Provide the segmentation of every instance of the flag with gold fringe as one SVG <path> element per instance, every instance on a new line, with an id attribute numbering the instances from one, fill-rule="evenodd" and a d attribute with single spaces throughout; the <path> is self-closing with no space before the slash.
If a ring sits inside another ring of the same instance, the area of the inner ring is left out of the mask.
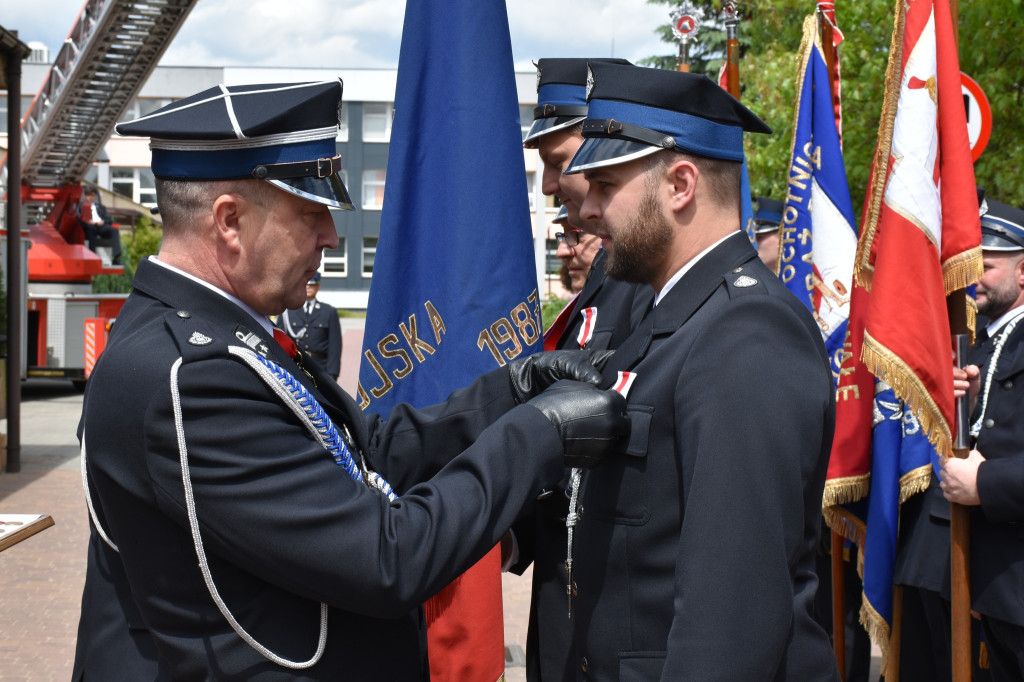
<path id="1" fill-rule="evenodd" d="M 951 454 L 953 415 L 951 341 L 946 296 L 975 282 L 981 275 L 980 224 L 950 8 L 944 0 L 920 0 L 907 4 L 897 2 L 881 122 L 857 253 L 849 329 L 844 347 L 838 394 L 836 430 L 823 507 L 830 527 L 858 543 L 864 584 L 861 619 L 887 659 L 893 609 L 892 581 L 900 504 L 911 495 L 927 488 L 936 461 Z"/>

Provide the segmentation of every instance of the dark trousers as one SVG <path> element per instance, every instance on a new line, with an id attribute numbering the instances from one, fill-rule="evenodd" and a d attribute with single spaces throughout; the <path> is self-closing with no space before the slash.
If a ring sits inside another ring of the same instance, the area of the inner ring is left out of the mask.
<path id="1" fill-rule="evenodd" d="M 89 248 L 95 252 L 97 247 L 109 245 L 112 249 L 112 260 L 115 264 L 120 263 L 121 255 L 121 248 L 119 231 L 109 223 L 105 223 L 101 225 L 86 224 L 84 227 Z"/>
<path id="2" fill-rule="evenodd" d="M 1024 682 L 1024 627 L 982 615 L 982 622 L 990 667 L 991 679 L 995 682 Z"/>

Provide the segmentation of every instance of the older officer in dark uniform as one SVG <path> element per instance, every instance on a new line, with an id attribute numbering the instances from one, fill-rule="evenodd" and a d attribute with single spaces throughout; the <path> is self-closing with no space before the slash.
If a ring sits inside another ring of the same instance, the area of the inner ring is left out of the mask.
<path id="1" fill-rule="evenodd" d="M 763 122 L 706 77 L 689 73 L 592 63 L 593 81 L 583 143 L 567 172 L 584 173 L 591 184 L 580 217 L 595 222 L 609 256 L 606 271 L 609 277 L 650 284 L 656 292 L 655 307 L 619 347 L 604 371 L 607 383 L 627 392 L 632 429 L 626 453 L 583 475 L 572 548 L 575 680 L 839 680 L 828 638 L 812 615 L 822 494 L 835 414 L 834 387 L 820 332 L 810 315 L 758 258 L 740 224 L 740 179 L 744 131 L 771 132 Z"/>
<path id="2" fill-rule="evenodd" d="M 1024 420 L 1020 417 L 1024 398 L 1024 285 L 1024 211 L 989 199 L 981 220 L 984 273 L 977 286 L 978 311 L 989 320 L 968 357 L 974 365 L 968 369 L 979 392 L 970 430 L 976 442 L 967 459 L 950 458 L 943 467 L 941 488 L 947 500 L 972 507 L 970 551 L 972 609 L 980 613 L 993 678 L 996 682 L 1024 680 L 1024 491 Z"/>
<path id="3" fill-rule="evenodd" d="M 302 306 L 285 311 L 275 321 L 275 326 L 283 331 L 294 340 L 300 349 L 336 381 L 339 377 L 342 346 L 341 331 L 337 311 L 334 307 L 320 301 L 316 297 L 320 289 L 321 275 L 317 271 L 306 284 L 306 299 Z"/>
<path id="4" fill-rule="evenodd" d="M 585 177 L 562 175 L 569 162 L 584 140 L 580 128 L 587 113 L 586 86 L 588 59 L 577 58 L 539 59 L 538 64 L 538 101 L 532 126 L 523 143 L 526 148 L 537 148 L 544 165 L 542 189 L 545 195 L 557 195 L 567 213 L 559 253 L 577 267 L 588 266 L 572 278 L 577 295 L 563 310 L 545 336 L 545 349 L 614 349 L 625 339 L 648 307 L 654 294 L 648 286 L 612 280 L 605 276 L 606 253 L 599 246 L 599 240 L 579 218 L 579 209 L 588 187 Z M 511 570 L 520 574 L 533 561 L 533 580 L 526 652 L 528 681 L 567 679 L 573 666 L 570 655 L 571 626 L 567 619 L 565 558 L 567 535 L 565 522 L 568 501 L 564 484 L 546 491 L 531 516 L 514 525 L 520 558 Z M 604 59 L 595 61 L 629 65 L 627 60 Z"/>
<path id="5" fill-rule="evenodd" d="M 75 675 L 86 679 L 261 680 L 427 680 L 428 674 L 421 603 L 492 548 L 522 507 L 573 463 L 598 461 L 626 428 L 622 399 L 583 383 L 565 382 L 538 396 L 544 387 L 564 375 L 588 376 L 580 354 L 541 354 L 487 374 L 440 405 L 418 411 L 402 405 L 386 418 L 364 414 L 327 374 L 282 339 L 278 346 L 267 316 L 299 305 L 324 250 L 339 243 L 328 208 L 349 205 L 335 148 L 342 82 L 216 87 L 118 127 L 119 134 L 150 136 L 164 236 L 158 257 L 140 264 L 118 324 L 86 390 L 81 428 L 84 473 L 93 525 Z"/>

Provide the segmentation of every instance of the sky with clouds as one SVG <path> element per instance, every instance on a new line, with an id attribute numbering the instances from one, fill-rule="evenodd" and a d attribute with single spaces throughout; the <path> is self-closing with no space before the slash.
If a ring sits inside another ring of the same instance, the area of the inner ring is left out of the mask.
<path id="1" fill-rule="evenodd" d="M 164 56 L 162 65 L 180 65 L 390 68 L 397 67 L 405 3 L 383 0 L 199 0 Z M 653 55 L 675 53 L 673 46 L 660 42 L 654 32 L 657 26 L 669 23 L 667 6 L 647 4 L 647 0 L 507 0 L 515 68 L 528 71 L 531 60 L 542 57 L 613 56 L 636 60 Z M 49 46 L 52 59 L 83 7 L 83 0 L 3 0 L 0 22 L 7 30 L 18 30 L 21 41 L 41 41 Z"/>

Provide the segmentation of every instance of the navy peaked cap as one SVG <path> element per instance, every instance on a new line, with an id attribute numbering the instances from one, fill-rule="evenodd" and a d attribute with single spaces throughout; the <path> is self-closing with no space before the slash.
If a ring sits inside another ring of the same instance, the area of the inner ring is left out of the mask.
<path id="1" fill-rule="evenodd" d="M 783 217 L 783 213 L 785 205 L 783 201 L 773 199 L 766 197 L 756 197 L 757 208 L 754 214 L 754 233 L 761 233 L 776 230 L 780 227 Z"/>
<path id="2" fill-rule="evenodd" d="M 1024 249 L 1024 210 L 990 199 L 985 198 L 983 206 L 986 211 L 981 215 L 982 249 L 990 251 L 1012 251 Z"/>
<path id="3" fill-rule="evenodd" d="M 566 172 L 574 173 L 593 168 L 623 163 L 651 154 L 661 149 L 669 149 L 701 156 L 739 162 L 743 161 L 743 132 L 771 133 L 771 129 L 757 116 L 706 76 L 678 71 L 610 64 L 592 63 L 590 67 L 593 81 L 588 98 L 588 117 L 583 124 L 584 141 Z"/>
<path id="4" fill-rule="evenodd" d="M 536 63 L 538 100 L 534 113 L 534 121 L 524 141 L 524 146 L 535 149 L 537 137 L 578 124 L 587 117 L 587 98 L 586 87 L 589 62 L 598 62 L 631 65 L 628 60 L 612 58 L 542 58 Z"/>
<path id="5" fill-rule="evenodd" d="M 306 284 L 313 285 L 319 285 L 321 281 L 321 272 L 315 272 L 310 278 Z"/>
<path id="6" fill-rule="evenodd" d="M 352 209 L 351 200 L 340 176 L 341 162 L 335 143 L 338 131 L 343 85 L 340 79 L 323 82 L 217 86 L 173 103 L 136 120 L 117 124 L 114 129 L 119 135 L 149 137 L 153 154 L 152 169 L 155 176 L 165 179 L 196 180 L 255 179 L 265 180 L 297 196 L 338 208 Z"/>

